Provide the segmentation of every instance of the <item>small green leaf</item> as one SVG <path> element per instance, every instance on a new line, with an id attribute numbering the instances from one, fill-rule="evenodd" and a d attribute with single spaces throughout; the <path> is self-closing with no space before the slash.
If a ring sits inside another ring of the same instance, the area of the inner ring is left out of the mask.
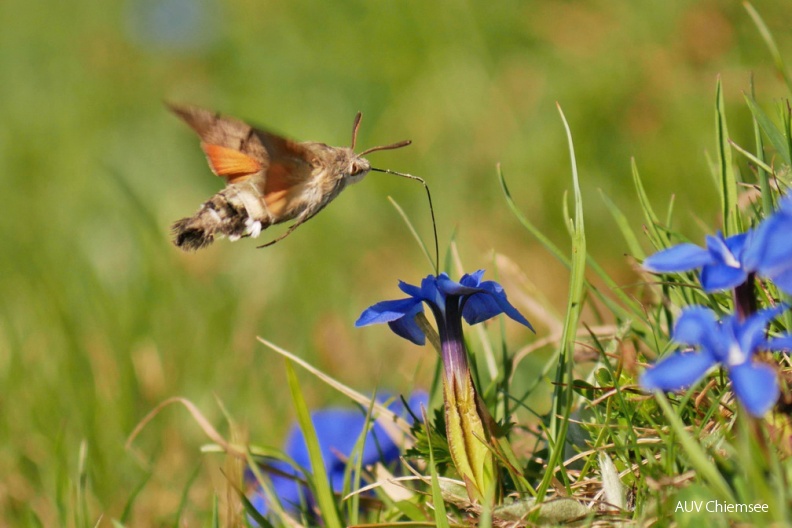
<path id="1" fill-rule="evenodd" d="M 561 524 L 573 521 L 593 513 L 577 500 L 569 498 L 560 498 L 545 502 L 537 507 L 535 498 L 525 498 L 496 508 L 493 512 L 493 517 L 501 521 L 510 522 L 522 521 L 530 514 L 535 512 L 537 516 L 537 524 L 541 526 Z"/>
<path id="2" fill-rule="evenodd" d="M 610 456 L 601 450 L 598 457 L 604 495 L 606 502 L 623 510 L 626 506 L 626 500 L 624 487 L 621 482 L 618 472 Z"/>

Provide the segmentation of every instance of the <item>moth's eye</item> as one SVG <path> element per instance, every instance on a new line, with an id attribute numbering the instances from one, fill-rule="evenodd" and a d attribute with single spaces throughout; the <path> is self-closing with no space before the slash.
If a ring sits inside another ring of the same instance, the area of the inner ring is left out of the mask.
<path id="1" fill-rule="evenodd" d="M 362 169 L 360 165 L 356 162 L 352 162 L 350 169 L 350 174 L 353 175 L 358 174 Z"/>

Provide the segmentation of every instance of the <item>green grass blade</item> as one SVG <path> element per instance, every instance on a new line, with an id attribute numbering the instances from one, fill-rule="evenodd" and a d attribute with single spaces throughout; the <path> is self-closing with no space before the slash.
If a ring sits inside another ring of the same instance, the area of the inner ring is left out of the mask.
<path id="1" fill-rule="evenodd" d="M 762 197 L 762 209 L 766 217 L 773 213 L 773 198 L 770 185 L 770 175 L 774 171 L 765 169 L 766 165 L 763 140 L 759 125 L 755 116 L 752 117 L 757 163 L 757 174 L 760 186 Z M 755 100 L 755 88 L 753 75 L 751 78 L 750 86 L 751 92 L 750 97 Z"/>
<path id="2" fill-rule="evenodd" d="M 516 216 L 518 220 L 540 243 L 549 252 L 560 262 L 569 269 L 571 264 L 569 260 L 563 252 L 528 219 L 517 206 L 513 199 L 507 185 L 500 165 L 498 165 L 497 172 L 500 184 L 508 205 L 513 214 Z"/>
<path id="3" fill-rule="evenodd" d="M 430 462 L 429 469 L 431 476 L 432 504 L 434 512 L 435 523 L 437 528 L 449 528 L 447 513 L 443 497 L 435 464 L 431 438 L 431 429 L 428 417 L 424 410 L 423 419 L 423 423 L 427 435 L 427 439 L 431 439 L 427 443 L 429 452 Z"/>
<path id="4" fill-rule="evenodd" d="M 665 221 L 665 225 L 670 226 L 672 223 L 673 214 L 674 210 L 674 206 L 676 202 L 676 195 L 672 195 L 669 200 L 668 208 Z"/>
<path id="5" fill-rule="evenodd" d="M 246 515 L 250 516 L 257 524 L 261 528 L 273 528 L 273 525 L 263 516 L 261 514 L 244 494 L 241 494 L 240 496 Z"/>
<path id="6" fill-rule="evenodd" d="M 88 482 L 86 465 L 87 461 L 87 444 L 86 440 L 81 440 L 78 458 L 78 472 L 77 495 L 75 512 L 76 514 L 76 527 L 89 527 L 88 514 L 88 505 L 87 498 L 88 494 L 87 485 Z"/>
<path id="7" fill-rule="evenodd" d="M 792 92 L 792 79 L 784 63 L 783 58 L 770 31 L 759 14 L 752 5 L 747 1 L 742 4 L 753 20 L 768 48 L 777 70 L 779 74 L 783 77 L 788 89 Z"/>
<path id="8" fill-rule="evenodd" d="M 757 166 L 758 169 L 762 172 L 768 173 L 772 173 L 772 168 L 763 161 L 750 152 L 730 140 L 730 145 L 736 150 Z M 767 181 L 766 177 L 762 180 Z M 772 214 L 772 208 L 771 211 Z"/>
<path id="9" fill-rule="evenodd" d="M 126 503 L 119 520 L 121 524 L 127 524 L 129 521 L 135 501 L 139 494 L 144 488 L 153 474 L 151 470 L 150 472 L 146 474 L 142 481 L 134 488 L 126 502 Z"/>
<path id="10" fill-rule="evenodd" d="M 436 265 L 430 253 L 428 248 L 403 209 L 390 195 L 387 200 L 391 203 L 403 220 L 429 262 L 432 270 L 436 272 Z"/>
<path id="11" fill-rule="evenodd" d="M 174 528 L 179 528 L 181 525 L 181 516 L 188 502 L 189 496 L 189 492 L 200 473 L 201 466 L 199 463 L 193 471 L 189 478 L 181 496 L 174 524 L 173 523 Z"/>
<path id="12" fill-rule="evenodd" d="M 664 393 L 657 391 L 655 393 L 656 399 L 678 440 L 688 457 L 691 464 L 700 476 L 707 482 L 714 492 L 718 494 L 722 500 L 731 503 L 735 502 L 732 491 L 728 484 L 697 440 L 688 433 L 682 420 L 673 410 Z"/>
<path id="13" fill-rule="evenodd" d="M 792 157 L 792 112 L 787 101 L 778 102 L 779 112 L 782 117 L 783 128 L 782 133 L 786 140 L 785 145 L 786 151 L 791 159 Z"/>
<path id="14" fill-rule="evenodd" d="M 730 144 L 725 112 L 725 106 L 721 79 L 719 77 L 716 84 L 716 125 L 718 161 L 719 188 L 721 200 L 721 210 L 723 218 L 724 235 L 728 236 L 740 233 L 739 217 L 737 211 L 737 185 L 733 162 L 733 157 Z"/>
<path id="15" fill-rule="evenodd" d="M 299 365 L 322 381 L 356 402 L 364 406 L 372 405 L 372 399 L 354 390 L 324 373 L 303 359 L 284 349 L 258 336 L 257 339 L 263 344 L 290 361 Z M 411 426 L 405 419 L 378 402 L 373 401 L 374 416 L 392 438 L 399 438 L 403 433 L 412 439 Z"/>
<path id="16" fill-rule="evenodd" d="M 588 263 L 592 270 L 601 278 L 608 288 L 623 304 L 629 308 L 630 312 L 603 294 L 595 287 L 587 283 L 588 288 L 615 314 L 622 319 L 632 319 L 648 325 L 642 308 L 639 303 L 624 293 L 620 287 L 593 258 L 589 258 Z M 572 265 L 569 258 L 554 244 L 537 229 L 518 208 L 509 191 L 502 170 L 498 165 L 498 177 L 509 208 L 523 226 L 560 262 L 570 270 Z"/>
<path id="17" fill-rule="evenodd" d="M 636 164 L 635 158 L 631 158 L 631 167 L 633 180 L 639 200 L 647 225 L 651 241 L 656 248 L 665 248 L 669 246 L 670 241 L 667 235 L 663 231 L 659 229 L 660 221 L 650 203 Z"/>
<path id="18" fill-rule="evenodd" d="M 342 524 L 339 515 L 321 451 L 317 435 L 312 423 L 309 410 L 302 394 L 297 377 L 292 366 L 292 362 L 286 358 L 285 363 L 287 378 L 297 416 L 297 420 L 304 436 L 311 466 L 312 478 L 307 479 L 312 485 L 316 500 L 325 526 L 329 528 L 341 528 Z"/>
<path id="19" fill-rule="evenodd" d="M 211 523 L 212 528 L 220 528 L 219 502 L 217 494 L 216 493 L 213 497 L 212 518 Z"/>
<path id="20" fill-rule="evenodd" d="M 775 125 L 769 117 L 752 97 L 745 95 L 745 99 L 754 118 L 772 145 L 774 149 L 787 165 L 792 164 L 791 160 L 790 152 L 787 145 L 787 141 L 783 133 Z"/>
<path id="21" fill-rule="evenodd" d="M 251 452 L 246 452 L 245 455 L 248 468 L 253 474 L 260 488 L 260 492 L 263 493 L 270 512 L 274 515 L 276 519 L 283 520 L 289 519 L 290 524 L 292 524 L 280 501 L 274 490 L 270 479 L 264 476 L 259 465 L 251 454 Z M 304 468 L 300 468 L 297 464 L 283 453 L 273 449 L 273 452 L 262 454 L 271 456 L 277 460 L 285 462 L 298 471 L 298 474 L 305 474 Z M 248 512 L 251 516 L 255 517 L 260 514 L 247 499 L 247 497 L 243 497 L 243 502 L 246 508 L 250 506 Z"/>
<path id="22" fill-rule="evenodd" d="M 645 258 L 645 253 L 641 247 L 628 219 L 610 198 L 600 189 L 600 195 L 612 217 L 613 217 L 628 247 L 630 254 L 636 258 L 642 260 Z"/>
<path id="23" fill-rule="evenodd" d="M 363 454 L 368 435 L 373 425 L 373 404 L 375 400 L 373 396 L 371 405 L 368 407 L 364 424 L 352 450 L 345 470 L 344 481 L 344 488 L 341 495 L 345 497 L 352 491 L 359 489 L 362 476 L 363 466 Z M 347 517 L 350 525 L 357 525 L 360 509 L 360 494 L 354 493 L 349 499 L 347 507 Z"/>
<path id="24" fill-rule="evenodd" d="M 573 385 L 573 355 L 576 337 L 576 331 L 582 307 L 585 288 L 586 245 L 582 198 L 571 131 L 562 110 L 559 105 L 558 109 L 566 132 L 571 162 L 574 194 L 575 215 L 571 222 L 573 230 L 572 241 L 572 264 L 567 309 L 560 346 L 561 350 L 558 361 L 556 384 L 554 391 L 552 415 L 549 434 L 553 444 L 546 471 L 537 491 L 537 500 L 542 502 L 554 476 L 556 466 L 560 464 L 564 450 L 574 394 Z"/>

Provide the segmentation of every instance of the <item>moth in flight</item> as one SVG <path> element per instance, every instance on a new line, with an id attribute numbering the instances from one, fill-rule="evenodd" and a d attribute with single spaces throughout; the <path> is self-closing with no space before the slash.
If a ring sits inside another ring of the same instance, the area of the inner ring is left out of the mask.
<path id="1" fill-rule="evenodd" d="M 348 185 L 360 181 L 372 168 L 365 155 L 375 151 L 400 148 L 409 145 L 409 141 L 371 148 L 359 154 L 354 152 L 361 114 L 357 114 L 354 122 L 351 147 L 333 147 L 319 142 L 297 142 L 251 126 L 242 121 L 196 107 L 169 105 L 170 109 L 190 126 L 199 136 L 211 170 L 226 181 L 226 186 L 203 204 L 196 214 L 173 223 L 174 244 L 185 250 L 196 250 L 211 244 L 217 236 L 225 236 L 233 241 L 245 237 L 258 237 L 268 226 L 294 220 L 287 232 L 260 247 L 265 247 L 280 241 L 318 213 Z"/>

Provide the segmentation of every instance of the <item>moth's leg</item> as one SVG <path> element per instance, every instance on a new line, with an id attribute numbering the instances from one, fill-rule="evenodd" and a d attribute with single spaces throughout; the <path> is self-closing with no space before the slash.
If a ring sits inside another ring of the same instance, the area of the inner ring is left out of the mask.
<path id="1" fill-rule="evenodd" d="M 287 237 L 294 231 L 303 223 L 313 216 L 309 216 L 303 219 L 299 219 L 284 233 L 271 241 L 256 247 L 259 248 L 263 248 L 271 246 Z"/>
<path id="2" fill-rule="evenodd" d="M 301 225 L 309 220 L 315 216 L 323 207 L 320 207 L 315 210 L 307 213 L 301 214 L 289 228 L 286 232 L 281 235 L 273 240 L 263 245 L 257 246 L 257 248 L 262 248 L 270 246 L 282 240 L 288 236 L 294 231 Z"/>

